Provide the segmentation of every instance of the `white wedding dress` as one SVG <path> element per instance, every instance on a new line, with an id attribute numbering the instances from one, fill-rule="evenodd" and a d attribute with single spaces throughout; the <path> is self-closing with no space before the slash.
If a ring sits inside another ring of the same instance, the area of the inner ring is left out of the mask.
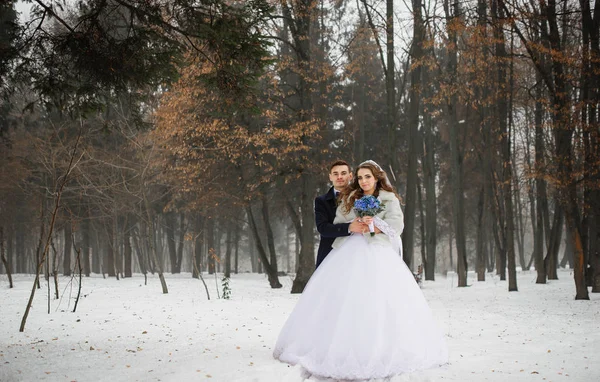
<path id="1" fill-rule="evenodd" d="M 318 377 L 348 380 L 364 380 L 389 377 L 395 375 L 438 366 L 448 362 L 447 346 L 443 334 L 434 320 L 429 307 L 411 272 L 398 253 L 389 244 L 375 243 L 368 244 L 363 235 L 351 235 L 339 248 L 332 250 L 312 276 L 299 300 L 280 333 L 274 351 L 274 357 L 294 365 L 299 364 L 311 374 Z"/>

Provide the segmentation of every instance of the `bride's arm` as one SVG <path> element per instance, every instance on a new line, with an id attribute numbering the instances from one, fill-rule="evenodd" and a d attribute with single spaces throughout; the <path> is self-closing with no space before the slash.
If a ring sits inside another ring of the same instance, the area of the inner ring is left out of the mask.
<path id="1" fill-rule="evenodd" d="M 394 236 L 399 235 L 403 232 L 404 224 L 404 218 L 402 210 L 398 199 L 395 197 L 387 203 L 386 206 L 385 212 L 382 217 L 376 216 L 374 220 L 375 226 L 381 230 L 385 234 L 389 236 Z"/>
<path id="2" fill-rule="evenodd" d="M 334 219 L 334 224 L 346 223 L 350 223 L 357 217 L 352 209 L 350 211 L 346 212 L 343 203 L 341 203 L 337 206 L 336 211 L 336 215 Z"/>

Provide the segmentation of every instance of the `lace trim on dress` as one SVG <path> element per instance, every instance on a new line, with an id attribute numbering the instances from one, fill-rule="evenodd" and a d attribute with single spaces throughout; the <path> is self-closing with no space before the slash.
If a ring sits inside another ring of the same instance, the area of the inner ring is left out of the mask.
<path id="1" fill-rule="evenodd" d="M 376 227 L 380 229 L 383 233 L 389 237 L 392 247 L 402 258 L 402 247 L 400 237 L 396 230 L 386 222 L 382 219 L 376 216 L 372 219 Z"/>

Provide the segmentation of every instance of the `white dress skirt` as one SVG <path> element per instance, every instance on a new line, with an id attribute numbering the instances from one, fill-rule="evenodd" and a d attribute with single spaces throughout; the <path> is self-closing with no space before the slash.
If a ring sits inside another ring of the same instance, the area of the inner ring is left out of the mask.
<path id="1" fill-rule="evenodd" d="M 444 336 L 434 320 L 430 309 L 412 274 L 398 253 L 389 245 L 377 243 L 369 244 L 362 235 L 352 235 L 339 248 L 332 250 L 312 276 L 280 333 L 274 351 L 274 358 L 294 365 L 299 364 L 311 374 L 318 377 L 348 380 L 366 380 L 374 378 L 384 378 L 399 374 L 440 366 L 448 362 L 448 352 Z"/>

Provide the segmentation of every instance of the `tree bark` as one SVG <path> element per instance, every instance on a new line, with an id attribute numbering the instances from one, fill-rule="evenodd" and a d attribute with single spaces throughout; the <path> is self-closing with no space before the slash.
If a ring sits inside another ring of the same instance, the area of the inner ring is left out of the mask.
<path id="1" fill-rule="evenodd" d="M 207 253 L 207 263 L 206 261 L 207 266 L 208 274 L 213 275 L 216 271 L 216 255 L 217 257 L 215 238 L 215 231 L 214 227 L 216 223 L 215 219 L 209 218 L 206 225 L 206 231 Z"/>
<path id="2" fill-rule="evenodd" d="M 168 250 L 171 269 L 172 274 L 178 273 L 177 254 L 177 247 L 175 237 L 175 229 L 176 221 L 174 212 L 171 211 L 164 214 L 165 222 L 165 228 L 167 239 L 167 246 Z"/>
<path id="3" fill-rule="evenodd" d="M 560 263 L 560 267 L 562 268 L 566 267 L 567 263 L 569 264 L 569 269 L 573 269 L 574 265 L 573 260 L 574 262 L 573 253 L 573 242 L 567 238 L 567 240 L 565 240 L 565 249 L 563 253 L 563 258 Z"/>
<path id="4" fill-rule="evenodd" d="M 88 252 L 88 256 L 91 252 L 90 267 L 90 272 L 98 274 L 102 274 L 101 266 L 102 246 L 100 242 L 100 228 L 96 223 L 89 221 L 91 226 L 93 229 L 87 231 L 93 233 L 93 240 L 90 236 L 91 251 Z"/>
<path id="5" fill-rule="evenodd" d="M 149 241 L 149 253 L 152 259 L 158 273 L 160 282 L 163 294 L 168 294 L 168 287 L 166 281 L 164 277 L 163 268 L 162 255 L 158 256 L 158 250 L 156 247 L 156 231 L 154 225 L 154 220 L 152 216 L 152 211 L 150 203 L 147 196 L 143 191 L 142 196 L 144 203 L 145 210 L 147 222 L 147 226 L 149 233 L 148 237 Z"/>
<path id="6" fill-rule="evenodd" d="M 236 223 L 235 228 L 234 243 L 235 247 L 234 252 L 234 273 L 238 275 L 239 255 L 239 249 L 240 233 L 240 229 L 239 224 Z"/>
<path id="7" fill-rule="evenodd" d="M 185 213 L 181 212 L 179 215 L 179 233 L 177 245 L 177 265 L 176 274 L 181 272 L 183 257 L 183 252 L 185 240 L 186 230 L 185 217 Z"/>
<path id="8" fill-rule="evenodd" d="M 600 155 L 600 131 L 598 131 L 598 109 L 600 105 L 600 81 L 597 75 L 600 71 L 600 9 L 596 1 L 593 15 L 592 16 L 590 0 L 580 0 L 582 12 L 582 33 L 583 43 L 582 66 L 582 98 L 584 105 L 582 109 L 582 120 L 584 124 L 585 156 L 584 178 L 589 179 L 585 183 L 584 202 L 585 210 L 583 229 L 586 234 L 587 250 L 590 268 L 585 271 L 591 273 L 587 276 L 592 287 L 592 293 L 600 293 L 600 191 L 597 186 L 600 182 L 600 174 L 597 170 L 598 162 Z"/>
<path id="9" fill-rule="evenodd" d="M 231 276 L 231 265 L 232 243 L 232 229 L 231 224 L 233 223 L 229 223 L 227 231 L 226 242 L 226 248 L 224 270 L 224 277 L 230 278 Z"/>
<path id="10" fill-rule="evenodd" d="M 278 272 L 277 258 L 276 254 L 274 237 L 270 221 L 270 217 L 267 198 L 264 194 L 261 201 L 262 203 L 262 214 L 267 238 L 267 242 L 270 256 L 270 260 L 269 263 L 273 271 L 276 273 Z"/>
<path id="11" fill-rule="evenodd" d="M 485 207 L 484 209 L 485 201 L 485 194 L 484 187 L 481 187 L 478 204 L 478 222 L 477 226 L 476 249 L 476 265 L 477 281 L 485 281 L 486 259 L 484 234 L 485 230 L 484 221 Z"/>
<path id="12" fill-rule="evenodd" d="M 419 210 L 420 226 L 419 224 L 421 243 L 420 241 L 421 249 L 420 248 L 421 256 L 421 261 L 420 265 L 425 268 L 427 258 L 426 247 L 425 216 L 422 193 L 422 187 L 417 176 L 417 193 Z"/>
<path id="13" fill-rule="evenodd" d="M 148 259 L 147 253 L 144 248 L 140 243 L 140 236 L 139 231 L 145 232 L 145 228 L 135 228 L 132 237 L 134 245 L 138 260 L 138 265 L 140 268 L 140 272 L 146 277 L 148 270 L 148 262 L 147 257 Z"/>
<path id="14" fill-rule="evenodd" d="M 11 271 L 9 263 L 8 263 L 5 251 L 4 240 L 4 227 L 0 225 L 0 257 L 5 269 L 9 282 L 9 288 L 13 288 L 13 283 Z"/>
<path id="15" fill-rule="evenodd" d="M 424 268 L 425 274 L 425 280 L 435 281 L 435 272 L 437 256 L 437 199 L 436 190 L 435 137 L 434 126 L 431 114 L 423 112 L 424 144 L 423 156 L 422 160 L 423 166 L 423 184 L 425 191 L 425 200 L 426 237 L 422 239 L 426 241 L 426 260 Z M 426 97 L 431 97 L 430 75 L 428 70 L 423 70 L 422 75 L 422 80 L 424 92 Z"/>
<path id="16" fill-rule="evenodd" d="M 547 279 L 552 280 L 558 279 L 557 271 L 557 258 L 562 236 L 564 218 L 563 209 L 561 205 L 557 203 L 552 226 L 550 233 L 551 240 L 544 261 Z"/>
<path id="17" fill-rule="evenodd" d="M 131 243 L 131 233 L 133 229 L 133 225 L 131 221 L 132 219 L 130 215 L 125 218 L 125 223 L 123 228 L 123 254 L 124 272 L 123 276 L 127 278 L 132 277 L 132 260 L 133 253 Z"/>
<path id="18" fill-rule="evenodd" d="M 195 220 L 194 239 L 194 252 L 193 254 L 194 258 L 192 262 L 196 265 L 192 267 L 192 278 L 199 278 L 202 268 L 202 264 L 203 242 L 202 238 L 204 234 L 204 221 L 202 217 L 198 215 Z"/>
<path id="19" fill-rule="evenodd" d="M 299 74 L 297 95 L 300 103 L 296 112 L 298 121 L 306 123 L 314 119 L 314 107 L 313 102 L 314 84 L 320 82 L 314 78 L 314 68 L 311 68 L 312 61 L 311 26 L 316 15 L 316 3 L 312 0 L 295 0 L 291 7 L 286 0 L 280 0 L 284 17 L 288 20 L 286 25 L 290 30 L 295 46 Z M 313 272 L 314 266 L 314 218 L 313 213 L 314 175 L 309 172 L 302 163 L 297 163 L 297 170 L 300 175 L 300 202 L 302 230 L 301 241 L 301 248 L 296 275 L 292 287 L 292 293 L 301 293 Z M 268 266 L 259 250 L 259 253 L 263 264 L 267 270 Z M 303 143 L 308 144 L 308 137 L 304 136 L 302 139 Z"/>
<path id="20" fill-rule="evenodd" d="M 460 128 L 457 114 L 458 100 L 456 93 L 453 93 L 447 101 L 447 114 L 450 130 L 450 141 L 453 200 L 453 216 L 455 231 L 455 239 L 457 251 L 457 264 L 458 286 L 463 287 L 467 286 L 467 276 L 468 270 L 466 246 L 463 175 L 461 146 L 459 140 L 459 132 Z M 458 40 L 457 36 L 460 11 L 458 2 L 454 2 L 452 12 L 450 11 L 449 0 L 444 0 L 444 8 L 446 16 L 447 31 L 449 40 L 448 63 L 448 71 L 450 78 L 450 87 L 457 86 L 457 70 Z"/>
<path id="21" fill-rule="evenodd" d="M 250 227 L 254 237 L 255 247 L 257 249 L 258 253 L 261 263 L 265 270 L 267 274 L 270 285 L 273 288 L 281 288 L 282 284 L 279 282 L 277 273 L 271 266 L 268 260 L 266 251 L 262 244 L 254 216 L 251 206 L 246 206 L 246 212 L 250 223 Z"/>
<path id="22" fill-rule="evenodd" d="M 545 284 L 547 275 L 544 257 L 544 244 L 548 242 L 544 240 L 544 232 L 549 237 L 546 227 L 548 226 L 545 221 L 548 214 L 547 210 L 548 203 L 546 189 L 546 183 L 543 176 L 545 172 L 545 149 L 543 125 L 543 106 L 541 101 L 543 94 L 543 86 L 541 74 L 537 71 L 536 76 L 537 84 L 535 89 L 536 99 L 534 114 L 535 134 L 535 171 L 536 177 L 535 181 L 536 215 L 536 222 L 534 234 L 534 252 L 535 264 L 537 276 L 536 283 Z"/>
<path id="23" fill-rule="evenodd" d="M 90 277 L 92 270 L 92 266 L 90 260 L 90 248 L 92 244 L 90 237 L 90 223 L 86 216 L 83 216 L 81 224 L 81 256 L 80 260 L 82 264 L 83 272 L 86 277 Z M 97 256 L 97 253 L 94 253 L 94 256 Z"/>
<path id="24" fill-rule="evenodd" d="M 115 269 L 115 251 L 116 249 L 115 232 L 113 232 L 113 228 L 112 224 L 105 224 L 106 236 L 106 255 L 104 258 L 104 269 L 108 277 L 115 277 L 116 274 Z"/>
<path id="25" fill-rule="evenodd" d="M 301 205 L 301 243 L 301 248 L 298 261 L 296 265 L 296 276 L 293 283 L 291 293 L 302 293 L 315 268 L 314 243 L 314 210 L 313 206 L 315 190 L 314 177 L 308 174 L 302 174 Z"/>
<path id="26" fill-rule="evenodd" d="M 417 171 L 419 151 L 419 144 L 421 140 L 419 129 L 419 117 L 422 83 L 422 66 L 420 62 L 423 57 L 423 43 L 425 36 L 424 25 L 422 17 L 422 4 L 421 0 L 412 0 L 413 16 L 413 39 L 411 47 L 411 62 L 414 64 L 410 74 L 411 80 L 411 86 L 409 92 L 410 101 L 408 115 L 407 138 L 408 142 L 407 165 L 406 196 L 405 201 L 405 227 L 402 235 L 403 253 L 403 258 L 408 267 L 412 269 L 413 264 L 415 224 L 417 199 Z"/>
<path id="27" fill-rule="evenodd" d="M 491 10 L 494 29 L 494 37 L 496 42 L 495 51 L 497 62 L 498 103 L 498 115 L 499 131 L 501 135 L 501 141 L 503 161 L 503 170 L 502 179 L 504 187 L 503 189 L 504 209 L 505 216 L 503 229 L 505 233 L 503 236 L 507 259 L 509 281 L 508 286 L 508 291 L 517 291 L 515 242 L 514 237 L 515 230 L 512 188 L 513 178 L 512 180 L 511 129 L 508 123 L 509 115 L 507 95 L 506 92 L 509 87 L 507 76 L 507 65 L 508 55 L 506 50 L 503 26 L 500 21 L 504 16 L 501 9 L 498 8 L 497 0 L 493 0 Z"/>
<path id="28" fill-rule="evenodd" d="M 64 227 L 64 242 L 63 265 L 63 276 L 71 276 L 71 259 L 72 237 L 72 225 L 71 227 L 72 222 L 70 220 L 66 220 Z"/>

